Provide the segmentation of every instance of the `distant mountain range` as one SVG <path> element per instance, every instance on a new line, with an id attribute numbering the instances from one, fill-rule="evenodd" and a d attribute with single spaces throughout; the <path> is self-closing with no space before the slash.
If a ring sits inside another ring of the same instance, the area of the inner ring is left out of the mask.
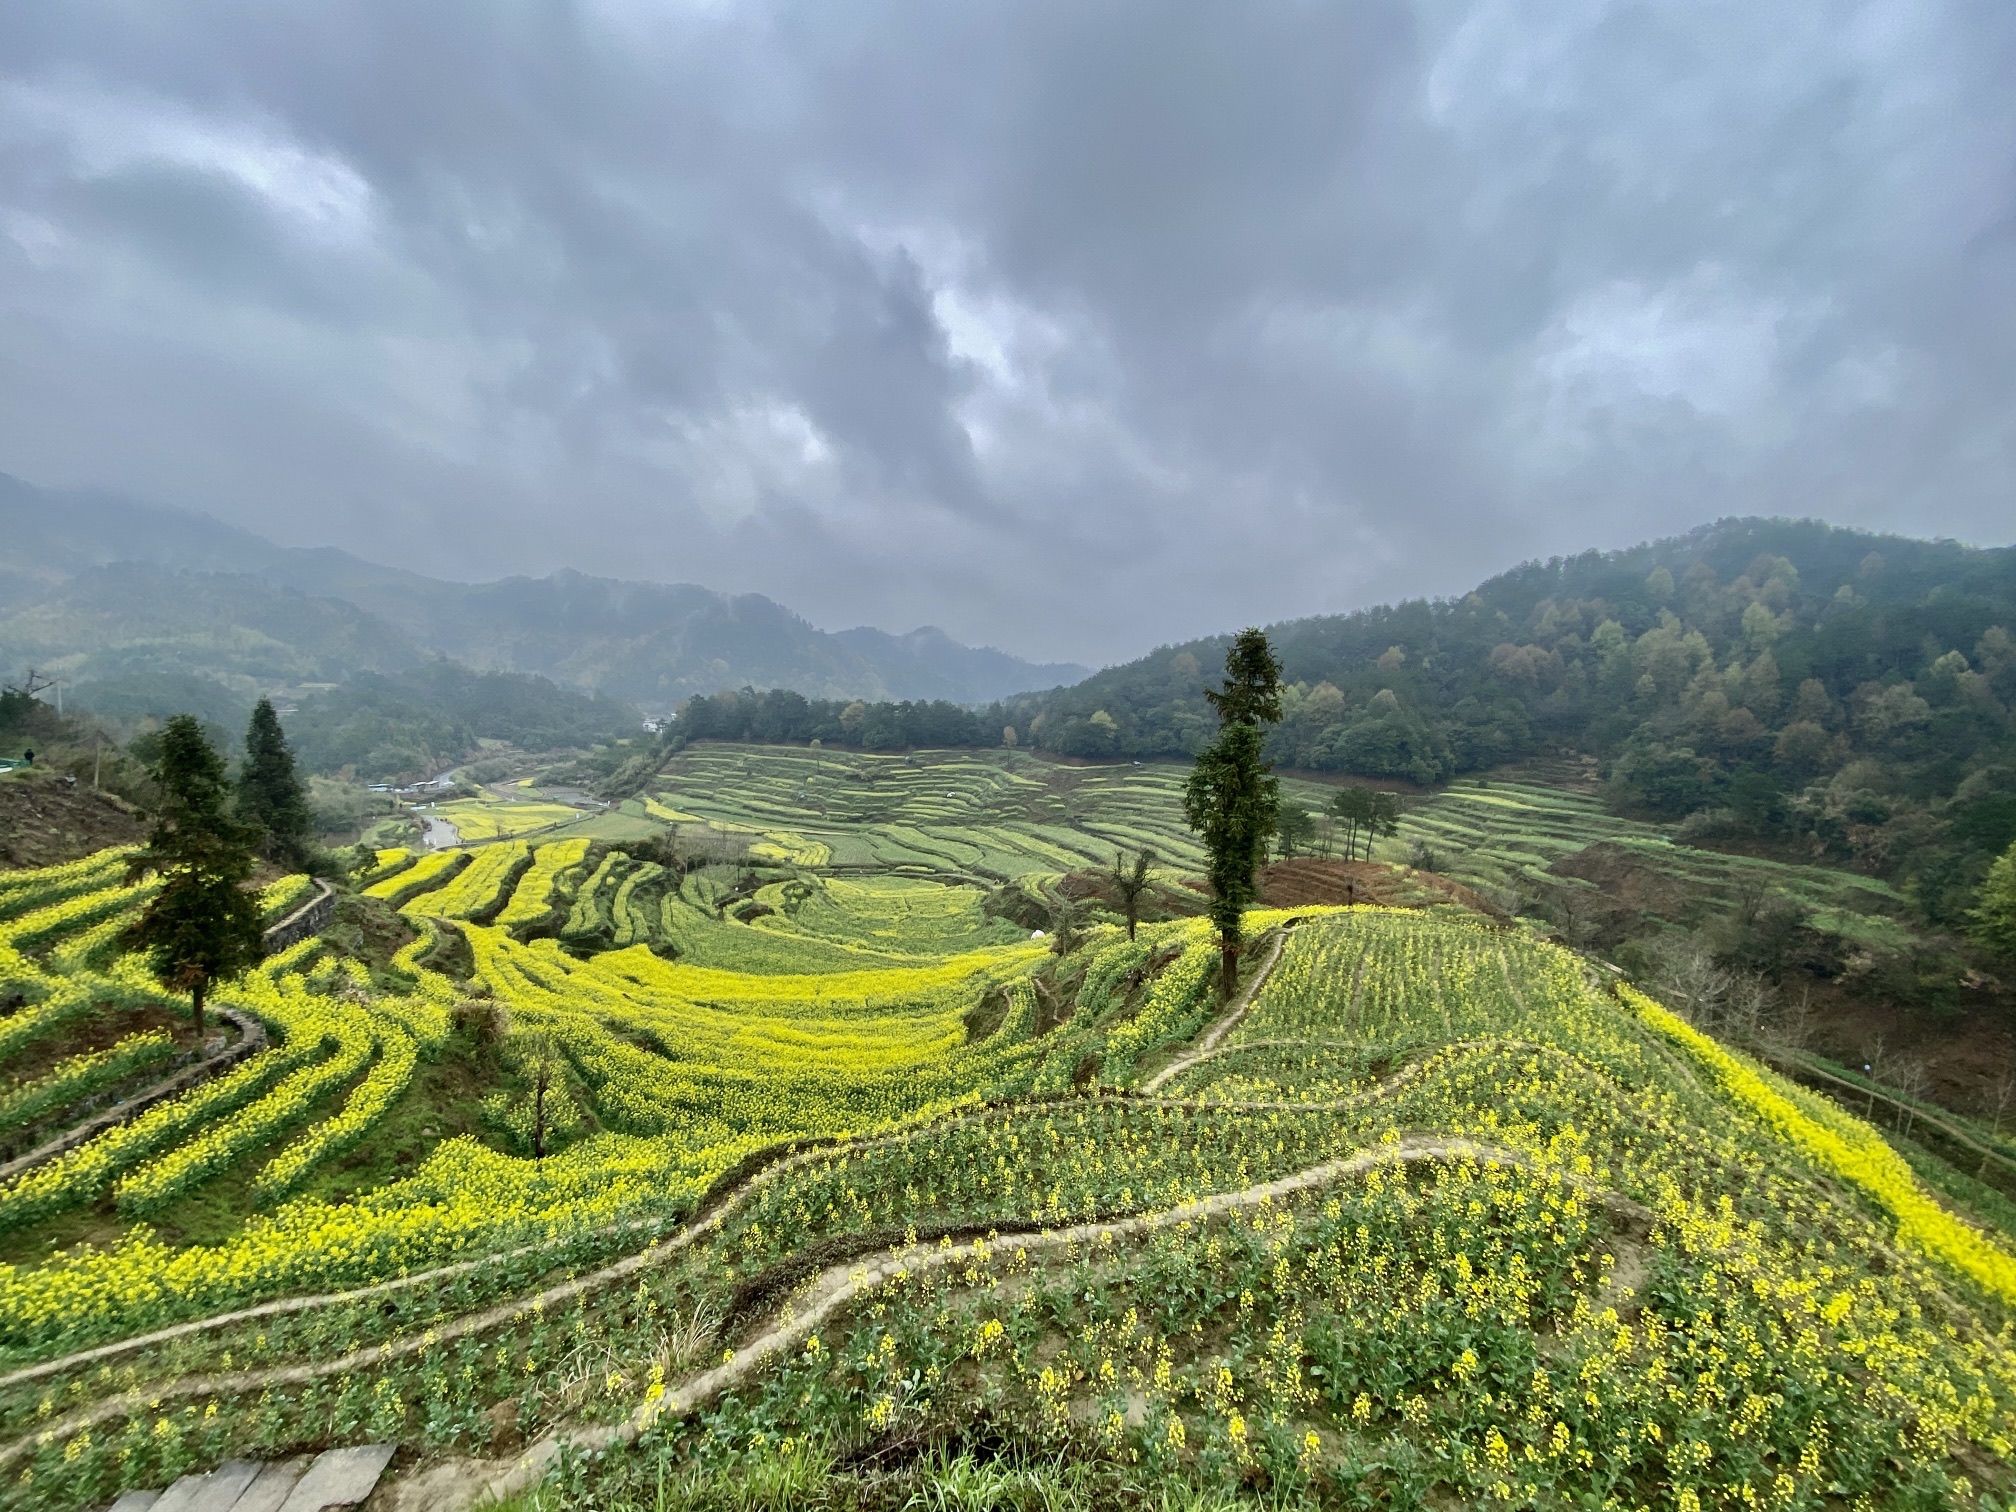
<path id="1" fill-rule="evenodd" d="M 816 698 L 948 701 L 973 704 L 1080 681 L 1089 671 L 1074 664 L 1035 664 L 993 649 L 966 647 L 932 626 L 899 635 L 865 627 L 829 634 L 761 594 L 725 595 L 694 585 L 627 582 L 570 572 L 478 584 L 447 582 L 329 548 L 288 548 L 203 515 L 97 494 L 42 489 L 0 473 L 0 670 L 13 677 L 28 663 L 68 678 L 80 697 L 134 712 L 149 687 L 178 687 L 185 707 L 192 677 L 217 683 L 237 696 L 343 682 L 361 673 L 405 673 L 443 656 L 476 670 L 536 674 L 568 688 L 626 701 L 648 715 L 668 713 L 687 696 L 746 686 L 788 688 Z"/>

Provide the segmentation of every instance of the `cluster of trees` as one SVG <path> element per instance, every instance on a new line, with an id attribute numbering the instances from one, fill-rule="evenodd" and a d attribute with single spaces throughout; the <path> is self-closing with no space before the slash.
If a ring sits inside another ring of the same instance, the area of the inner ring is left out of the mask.
<path id="1" fill-rule="evenodd" d="M 263 923 L 255 893 L 249 887 L 259 856 L 293 870 L 311 864 L 313 839 L 308 802 L 275 710 L 263 698 L 255 707 L 246 735 L 246 755 L 234 788 L 223 759 L 192 714 L 173 715 L 161 728 L 150 773 L 157 795 L 154 828 L 129 865 L 129 881 L 156 874 L 161 883 L 128 934 L 128 945 L 146 954 L 153 973 L 166 988 L 191 994 L 195 1028 L 201 1034 L 206 997 L 212 986 L 238 978 L 261 957 Z"/>
<path id="2" fill-rule="evenodd" d="M 1975 937 L 1991 950 L 2012 962 L 2016 962 L 2016 840 L 2010 845 L 1991 866 L 1979 894 L 1978 902 L 1969 917 Z"/>
<path id="3" fill-rule="evenodd" d="M 974 710 L 944 701 L 867 702 L 810 699 L 789 690 L 756 691 L 745 687 L 687 700 L 664 729 L 666 740 L 680 744 L 703 738 L 768 743 L 799 742 L 877 750 L 923 747 L 965 747 L 998 745 L 1002 731 Z"/>
<path id="4" fill-rule="evenodd" d="M 1402 810 L 1398 794 L 1353 784 L 1336 792 L 1320 821 L 1297 805 L 1282 806 L 1276 824 L 1276 836 L 1281 856 L 1288 859 L 1308 851 L 1328 858 L 1333 848 L 1341 849 L 1344 860 L 1369 859 L 1374 840 L 1397 833 Z"/>
<path id="5" fill-rule="evenodd" d="M 1690 704 L 1696 721 L 1745 708 L 1774 738 L 1790 722 L 1802 683 L 1816 678 L 1838 705 L 1866 684 L 1990 674 L 2016 613 L 2016 553 L 1885 538 L 1808 522 L 1732 521 L 1640 549 L 1527 564 L 1455 600 L 1409 603 L 1279 625 L 1269 633 L 1284 668 L 1283 718 L 1268 736 L 1270 758 L 1300 768 L 1433 781 L 1567 743 L 1617 753 L 1644 722 L 1679 703 L 1712 660 L 1726 704 Z M 1222 638 L 1164 650 L 1057 692 L 1012 699 L 1001 711 L 1026 743 L 1063 754 L 1192 755 L 1210 735 L 1201 674 L 1227 644 Z M 1714 747 L 1744 746 L 1759 733 L 1739 719 L 1714 733 Z M 1810 762 L 1821 754 L 1802 730 L 1786 754 Z"/>

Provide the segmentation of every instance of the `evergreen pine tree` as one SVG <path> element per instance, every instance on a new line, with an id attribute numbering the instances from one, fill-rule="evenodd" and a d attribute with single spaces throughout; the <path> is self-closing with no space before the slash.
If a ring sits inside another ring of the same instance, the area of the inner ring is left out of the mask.
<path id="1" fill-rule="evenodd" d="M 308 801 L 280 722 L 269 700 L 262 698 L 254 708 L 246 736 L 246 760 L 239 779 L 237 800 L 240 817 L 257 832 L 259 849 L 268 859 L 291 870 L 305 870 L 312 852 L 313 823 Z"/>
<path id="2" fill-rule="evenodd" d="M 129 864 L 129 881 L 156 872 L 162 883 L 129 934 L 129 944 L 147 953 L 153 974 L 166 988 L 191 994 L 196 1031 L 202 1034 L 205 997 L 212 985 L 237 978 L 261 957 L 262 923 L 256 895 L 244 888 L 254 869 L 253 833 L 233 816 L 224 765 L 192 715 L 177 715 L 164 725 L 151 775 L 161 794 L 156 823 L 147 844 Z"/>
<path id="3" fill-rule="evenodd" d="M 1219 933 L 1221 952 L 1221 991 L 1228 998 L 1235 989 L 1244 909 L 1258 897 L 1254 877 L 1279 818 L 1279 787 L 1262 755 L 1263 726 L 1281 718 L 1280 668 L 1262 631 L 1249 628 L 1238 635 L 1227 655 L 1225 688 L 1206 694 L 1219 715 L 1220 733 L 1199 757 L 1185 790 L 1185 818 L 1205 843 L 1212 894 L 1210 916 Z"/>

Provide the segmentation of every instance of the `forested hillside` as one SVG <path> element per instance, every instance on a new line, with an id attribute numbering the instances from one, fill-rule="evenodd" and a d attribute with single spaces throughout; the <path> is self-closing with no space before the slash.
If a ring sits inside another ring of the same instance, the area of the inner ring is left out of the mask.
<path id="1" fill-rule="evenodd" d="M 1601 759 L 1615 808 L 1689 822 L 1688 837 L 1779 844 L 1903 881 L 1934 923 L 1957 926 L 1990 859 L 2016 835 L 2016 551 L 1882 537 L 1812 522 L 1733 520 L 1642 547 L 1523 565 L 1454 600 L 1418 601 L 1270 626 L 1290 687 L 1267 753 L 1283 766 L 1429 785 L 1542 753 L 1581 752 Z M 1162 649 L 1066 689 L 1013 699 L 976 714 L 744 697 L 688 704 L 673 738 L 820 739 L 826 744 L 1009 743 L 1074 757 L 1188 757 L 1213 727 L 1203 692 L 1223 658 L 1226 636 Z"/>
<path id="2" fill-rule="evenodd" d="M 2016 685 L 2016 552 L 1884 537 L 1808 522 L 1727 521 L 1667 542 L 1519 567 L 1457 601 L 1412 604 L 1278 626 L 1270 632 L 1294 686 L 1269 750 L 1284 765 L 1432 782 L 1553 748 L 1586 751 L 1607 761 L 1614 803 L 1733 837 L 1797 837 L 1821 853 L 1906 880 L 1935 922 L 1956 923 L 1989 859 L 2016 835 L 2016 749 L 2009 712 Z M 1223 655 L 1213 642 L 1167 650 L 1042 699 L 1017 701 L 1005 713 L 1038 746 L 1069 754 L 1177 754 L 1193 748 L 1206 722 L 1200 675 Z"/>
<path id="3" fill-rule="evenodd" d="M 475 672 L 444 659 L 400 676 L 361 675 L 306 699 L 286 723 L 305 765 L 315 771 L 355 770 L 361 777 L 384 778 L 419 775 L 462 760 L 484 740 L 502 741 L 522 751 L 535 753 L 620 740 L 637 731 L 637 714 L 628 704 L 559 687 L 545 678 L 505 672 Z"/>

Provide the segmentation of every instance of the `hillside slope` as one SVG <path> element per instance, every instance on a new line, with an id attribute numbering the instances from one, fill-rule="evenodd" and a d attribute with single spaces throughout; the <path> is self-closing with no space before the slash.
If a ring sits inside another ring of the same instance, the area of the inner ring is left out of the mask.
<path id="1" fill-rule="evenodd" d="M 240 1070 L 0 1189 L 13 1264 L 0 1273 L 0 1465 L 19 1505 L 68 1512 L 227 1458 L 388 1439 L 403 1451 L 394 1475 L 455 1505 L 548 1476 L 543 1505 L 1164 1505 L 1241 1492 L 1321 1505 L 1992 1506 L 2016 1488 L 2016 1255 L 1992 1226 L 1998 1196 L 1949 1170 L 1937 1195 L 1869 1127 L 1771 1076 L 1631 992 L 1601 989 L 1576 957 L 1459 912 L 1313 908 L 1252 915 L 1246 994 L 1226 1011 L 1209 993 L 1216 944 L 1200 921 L 1093 930 L 1066 956 L 1009 932 L 973 951 L 977 893 L 916 877 L 846 880 L 800 869 L 764 913 L 738 919 L 635 863 L 619 878 L 579 840 L 482 848 L 460 867 L 388 853 L 370 890 L 433 936 L 453 928 L 486 1000 L 565 1054 L 538 1162 L 522 1083 L 498 1083 L 482 1137 L 441 1135 L 455 1105 L 434 1085 L 421 1161 L 373 1164 L 373 1142 L 414 1132 L 406 1091 L 451 1062 L 493 1078 L 534 1042 L 481 1046 L 485 1017 L 417 944 L 381 979 L 310 943 L 274 958 L 233 998 L 283 1032 Z M 1 1074 L 39 1037 L 151 994 L 106 947 L 129 907 L 113 858 L 0 886 L 0 941 L 39 996 L 0 1036 Z M 721 966 L 620 948 L 572 958 L 538 930 L 581 905 L 618 923 L 673 906 Z M 38 1241 L 92 1211 L 150 1223 L 99 1249 L 45 1259 Z M 172 1236 L 227 1189 L 267 1193 L 258 1215 L 195 1244 Z M 770 956 L 731 967 L 738 938 Z"/>
<path id="2" fill-rule="evenodd" d="M 17 770 L 0 776 L 0 870 L 40 868 L 78 860 L 109 847 L 137 844 L 144 836 L 146 824 L 130 804 L 54 775 Z"/>

